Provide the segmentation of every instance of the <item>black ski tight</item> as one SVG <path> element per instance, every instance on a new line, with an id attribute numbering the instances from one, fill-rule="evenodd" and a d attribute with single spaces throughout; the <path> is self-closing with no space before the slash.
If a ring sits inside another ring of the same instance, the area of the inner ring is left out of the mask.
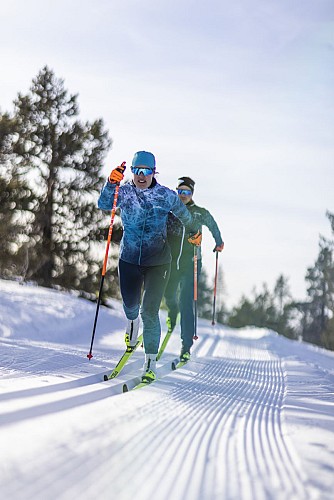
<path id="1" fill-rule="evenodd" d="M 158 352 L 160 340 L 161 330 L 159 315 L 159 310 L 162 298 L 168 281 L 170 270 L 170 264 L 166 264 L 157 266 L 141 266 L 128 263 L 119 259 L 119 279 L 124 311 L 127 318 L 132 320 L 139 316 L 139 309 L 142 318 L 144 346 L 146 353 L 154 354 Z"/>

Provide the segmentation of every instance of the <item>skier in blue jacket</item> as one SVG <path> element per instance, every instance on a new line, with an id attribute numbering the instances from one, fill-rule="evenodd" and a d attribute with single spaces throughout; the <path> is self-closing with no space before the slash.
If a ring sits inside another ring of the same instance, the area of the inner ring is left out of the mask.
<path id="1" fill-rule="evenodd" d="M 171 246 L 172 256 L 172 262 L 170 276 L 165 292 L 165 299 L 168 310 L 167 324 L 169 331 L 173 331 L 175 326 L 178 312 L 180 311 L 181 338 L 182 344 L 180 359 L 182 361 L 188 361 L 190 358 L 190 351 L 193 344 L 194 330 L 195 325 L 193 304 L 194 296 L 194 256 L 193 247 L 184 237 L 184 233 L 183 228 L 178 219 L 171 213 L 168 222 L 168 238 Z M 215 220 L 208 210 L 195 204 L 193 197 L 195 182 L 189 177 L 182 177 L 178 179 L 177 192 L 181 201 L 192 215 L 196 227 L 202 232 L 202 225 L 208 227 L 215 241 L 214 251 L 221 252 L 224 246 L 220 231 Z M 197 277 L 199 278 L 202 263 L 201 258 L 201 251 L 199 247 L 197 254 Z"/>
<path id="2" fill-rule="evenodd" d="M 151 152 L 139 151 L 134 156 L 131 168 L 133 180 L 120 186 L 117 204 L 120 212 L 123 228 L 123 236 L 121 241 L 118 271 L 124 311 L 128 321 L 125 338 L 127 345 L 134 346 L 138 337 L 139 323 L 139 311 L 142 319 L 145 355 L 144 372 L 142 378 L 144 382 L 150 382 L 156 378 L 156 358 L 159 346 L 161 331 L 159 316 L 159 310 L 161 302 L 170 273 L 171 253 L 167 237 L 167 221 L 169 213 L 173 213 L 185 227 L 189 238 L 189 242 L 196 245 L 200 244 L 201 234 L 193 224 L 192 216 L 174 191 L 158 183 L 155 177 L 155 157 Z M 124 176 L 124 170 L 120 167 L 113 169 L 100 194 L 98 205 L 101 210 L 111 210 L 113 203 L 116 185 L 122 181 Z"/>

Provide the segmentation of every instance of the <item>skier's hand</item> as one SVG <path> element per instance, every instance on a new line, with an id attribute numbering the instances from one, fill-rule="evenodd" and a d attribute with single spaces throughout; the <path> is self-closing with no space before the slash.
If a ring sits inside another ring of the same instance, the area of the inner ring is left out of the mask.
<path id="1" fill-rule="evenodd" d="M 221 245 L 217 245 L 214 249 L 213 252 L 221 252 L 224 248 L 224 241 Z"/>
<path id="2" fill-rule="evenodd" d="M 108 179 L 110 183 L 119 183 L 123 180 L 125 167 L 126 162 L 123 162 L 121 165 L 114 169 L 112 171 L 110 174 Z"/>
<path id="3" fill-rule="evenodd" d="M 202 233 L 200 231 L 196 231 L 198 232 L 188 238 L 188 242 L 193 245 L 198 246 L 202 245 L 201 244 L 202 238 Z"/>

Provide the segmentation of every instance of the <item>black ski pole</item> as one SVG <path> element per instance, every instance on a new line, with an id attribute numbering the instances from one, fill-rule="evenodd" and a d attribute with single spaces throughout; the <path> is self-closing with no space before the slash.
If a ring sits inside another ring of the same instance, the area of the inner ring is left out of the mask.
<path id="1" fill-rule="evenodd" d="M 214 287 L 213 304 L 212 321 L 212 325 L 215 325 L 215 317 L 216 301 L 217 285 L 218 267 L 218 253 L 216 250 L 216 263 L 215 268 Z"/>

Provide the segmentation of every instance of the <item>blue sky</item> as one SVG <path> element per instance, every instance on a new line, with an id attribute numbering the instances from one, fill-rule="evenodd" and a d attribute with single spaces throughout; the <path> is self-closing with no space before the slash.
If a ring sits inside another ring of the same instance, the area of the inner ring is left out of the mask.
<path id="1" fill-rule="evenodd" d="M 189 175 L 196 181 L 194 201 L 210 210 L 220 227 L 227 247 L 219 258 L 225 275 L 227 299 L 230 305 L 237 303 L 242 294 L 249 295 L 254 285 L 259 289 L 265 281 L 271 288 L 280 272 L 288 276 L 294 298 L 304 298 L 306 286 L 304 279 L 307 267 L 313 264 L 318 252 L 319 234 L 330 235 L 326 210 L 334 211 L 333 135 L 334 129 L 333 99 L 334 7 L 332 0 L 222 0 L 202 2 L 180 0 L 52 1 L 15 0 L 1 7 L 0 57 L 2 77 L 0 81 L 0 108 L 9 111 L 18 92 L 28 92 L 32 79 L 46 63 L 64 81 L 69 93 L 79 93 L 80 119 L 91 120 L 102 117 L 113 139 L 113 146 L 103 167 L 105 173 L 125 159 L 130 166 L 134 152 L 141 149 L 151 150 L 156 156 L 160 182 L 174 188 L 178 176 Z M 213 241 L 209 232 L 204 231 L 204 266 L 211 275 L 214 271 Z"/>

